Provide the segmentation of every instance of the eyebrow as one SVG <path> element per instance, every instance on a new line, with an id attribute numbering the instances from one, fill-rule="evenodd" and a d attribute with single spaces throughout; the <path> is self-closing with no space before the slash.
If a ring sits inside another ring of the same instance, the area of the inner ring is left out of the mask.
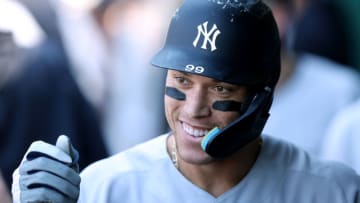
<path id="1" fill-rule="evenodd" d="M 187 76 L 195 75 L 192 73 L 184 72 L 180 71 L 177 71 Z"/>
<path id="2" fill-rule="evenodd" d="M 233 84 L 218 80 L 205 76 L 198 74 L 191 73 L 183 71 L 173 70 L 176 71 L 188 77 L 193 77 L 191 76 L 196 75 L 206 77 L 212 80 L 212 82 L 217 83 L 221 83 L 235 86 L 239 86 L 234 84 Z"/>

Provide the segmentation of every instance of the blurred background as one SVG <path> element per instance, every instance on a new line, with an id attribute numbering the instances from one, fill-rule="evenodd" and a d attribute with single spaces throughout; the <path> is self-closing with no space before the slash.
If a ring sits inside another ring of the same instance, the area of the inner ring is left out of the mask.
<path id="1" fill-rule="evenodd" d="M 0 203 L 10 202 L 10 196 L 6 197 L 11 186 L 11 176 L 31 142 L 38 140 L 54 143 L 58 135 L 65 134 L 69 136 L 80 153 L 80 169 L 95 161 L 126 149 L 139 143 L 166 132 L 168 128 L 164 115 L 163 103 L 165 71 L 150 66 L 150 59 L 161 47 L 165 39 L 167 27 L 176 8 L 182 2 L 178 0 L 0 0 L 0 179 Z M 279 27 L 282 43 L 282 74 L 276 92 L 270 119 L 263 132 L 289 141 L 317 156 L 342 161 L 360 171 L 360 166 L 355 164 L 355 150 L 339 150 L 332 154 L 327 149 L 336 147 L 343 149 L 355 148 L 356 142 L 349 141 L 345 130 L 334 135 L 330 134 L 343 117 L 355 119 L 351 123 L 360 123 L 355 116 L 337 116 L 344 110 L 353 106 L 359 98 L 360 44 L 360 0 L 264 0 L 272 9 Z M 351 131 L 352 135 L 360 135 L 360 129 Z M 347 146 L 339 146 L 345 142 Z"/>
<path id="2" fill-rule="evenodd" d="M 290 142 L 297 145 L 310 153 L 320 158 L 340 161 L 356 169 L 360 174 L 360 162 L 355 154 L 360 153 L 356 145 L 360 143 L 360 128 L 356 123 L 360 122 L 360 111 L 359 101 L 360 89 L 359 70 L 359 37 L 360 15 L 356 10 L 360 8 L 360 2 L 351 0 L 340 1 L 332 0 L 264 0 L 272 9 L 276 21 L 278 25 L 282 44 L 281 62 L 282 66 L 280 80 L 275 91 L 273 106 L 270 111 L 271 115 L 264 129 L 264 133 Z M 350 112 L 354 115 L 344 115 L 344 111 Z"/>
<path id="3" fill-rule="evenodd" d="M 93 162 L 128 148 L 134 145 L 164 133 L 168 130 L 163 110 L 163 94 L 165 71 L 150 66 L 150 59 L 160 48 L 165 38 L 167 26 L 175 9 L 180 2 L 163 0 L 0 0 L 0 7 L 0 115 L 0 196 L 0 201 L 6 201 L 4 194 L 8 194 L 11 186 L 12 173 L 19 164 L 26 150 L 32 141 L 39 140 L 54 143 L 58 135 L 65 134 L 69 136 L 80 154 L 80 169 Z"/>

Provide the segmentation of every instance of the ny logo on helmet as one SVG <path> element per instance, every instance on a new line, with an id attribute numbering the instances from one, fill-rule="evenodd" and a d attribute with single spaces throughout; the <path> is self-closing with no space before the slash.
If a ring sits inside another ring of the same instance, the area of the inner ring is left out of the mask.
<path id="1" fill-rule="evenodd" d="M 217 49 L 216 46 L 216 40 L 219 34 L 221 33 L 219 29 L 217 27 L 214 23 L 210 31 L 208 31 L 208 21 L 207 21 L 197 27 L 198 31 L 198 33 L 196 38 L 193 42 L 193 46 L 196 48 L 201 36 L 203 36 L 203 42 L 201 48 L 207 50 L 207 44 L 210 44 L 211 48 L 211 51 L 215 51 Z"/>

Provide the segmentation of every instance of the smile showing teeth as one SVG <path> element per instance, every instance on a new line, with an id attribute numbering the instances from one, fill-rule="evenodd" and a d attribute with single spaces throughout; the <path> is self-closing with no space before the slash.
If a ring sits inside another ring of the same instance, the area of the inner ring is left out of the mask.
<path id="1" fill-rule="evenodd" d="M 186 125 L 184 122 L 183 124 L 183 128 L 185 132 L 195 137 L 201 137 L 206 135 L 209 131 L 207 130 L 201 130 L 190 127 L 192 126 Z"/>

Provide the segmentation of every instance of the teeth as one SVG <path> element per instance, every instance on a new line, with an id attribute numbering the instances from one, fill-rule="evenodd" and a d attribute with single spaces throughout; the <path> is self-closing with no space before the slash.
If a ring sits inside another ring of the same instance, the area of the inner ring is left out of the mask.
<path id="1" fill-rule="evenodd" d="M 183 124 L 183 128 L 185 132 L 193 136 L 197 137 L 201 137 L 206 135 L 209 131 L 207 130 L 203 130 L 195 129 L 185 124 Z"/>

